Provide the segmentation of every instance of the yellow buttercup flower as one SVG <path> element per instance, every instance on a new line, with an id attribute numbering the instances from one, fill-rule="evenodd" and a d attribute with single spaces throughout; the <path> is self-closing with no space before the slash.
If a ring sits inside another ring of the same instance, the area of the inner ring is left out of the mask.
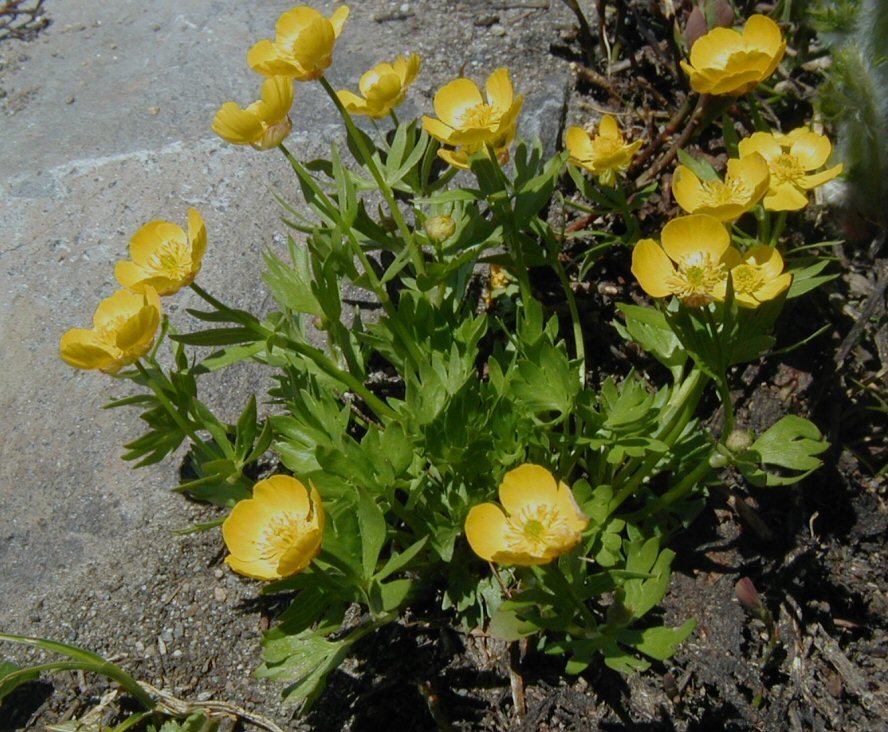
<path id="1" fill-rule="evenodd" d="M 682 61 L 681 66 L 689 76 L 691 86 L 696 92 L 718 95 L 742 95 L 752 90 L 761 82 L 769 78 L 782 59 L 786 48 L 786 42 L 777 24 L 765 15 L 753 15 L 747 21 L 742 31 L 718 27 L 713 29 L 695 41 L 691 49 L 689 63 Z"/>
<path id="2" fill-rule="evenodd" d="M 212 129 L 223 139 L 233 144 L 250 145 L 258 150 L 266 150 L 276 147 L 290 134 L 292 124 L 289 115 L 294 96 L 292 80 L 285 76 L 272 76 L 263 82 L 260 94 L 261 98 L 244 109 L 234 102 L 229 101 L 223 104 L 216 114 L 212 123 Z"/>
<path id="3" fill-rule="evenodd" d="M 138 292 L 151 288 L 161 295 L 173 294 L 193 281 L 200 269 L 207 242 L 206 230 L 202 217 L 196 209 L 190 208 L 188 212 L 188 233 L 177 225 L 166 221 L 151 221 L 140 228 L 132 238 L 130 244 L 130 260 L 119 261 L 115 268 L 115 276 L 122 286 Z"/>
<path id="4" fill-rule="evenodd" d="M 87 370 L 98 370 L 112 374 L 142 357 L 151 349 L 161 318 L 161 306 L 158 294 L 151 287 L 146 287 L 139 294 L 122 289 L 101 302 L 94 313 L 92 329 L 75 328 L 66 332 L 60 339 L 60 355 L 63 361 L 76 368 Z"/>
<path id="5" fill-rule="evenodd" d="M 599 124 L 597 132 L 593 137 L 583 129 L 575 126 L 568 129 L 565 136 L 565 142 L 569 155 L 569 161 L 587 170 L 598 177 L 599 182 L 606 186 L 615 186 L 617 173 L 623 173 L 628 167 L 633 156 L 642 145 L 642 141 L 628 142 L 623 138 L 616 120 L 610 115 L 604 115 Z"/>
<path id="6" fill-rule="evenodd" d="M 329 19 L 311 7 L 299 6 L 282 14 L 277 21 L 275 41 L 263 40 L 254 45 L 248 53 L 247 60 L 253 70 L 265 76 L 285 76 L 298 81 L 317 80 L 331 64 L 334 45 L 349 14 L 349 7 L 340 6 Z"/>
<path id="7" fill-rule="evenodd" d="M 710 215 L 723 222 L 732 222 L 754 206 L 767 193 L 769 182 L 769 166 L 761 155 L 753 154 L 741 159 L 728 159 L 725 179 L 700 180 L 691 169 L 683 165 L 677 167 L 672 180 L 672 190 L 674 198 L 681 208 L 690 213 L 702 213 Z"/>
<path id="8" fill-rule="evenodd" d="M 475 506 L 470 510 L 465 523 L 466 536 L 473 551 L 484 560 L 506 565 L 530 566 L 547 563 L 569 551 L 581 541 L 583 531 L 588 524 L 588 518 L 578 507 L 568 486 L 562 482 L 557 482 L 549 471 L 539 465 L 525 464 L 506 474 L 499 488 L 499 497 L 503 508 L 493 503 L 485 503 Z"/>
<path id="9" fill-rule="evenodd" d="M 359 88 L 363 98 L 345 89 L 336 93 L 339 99 L 350 113 L 378 118 L 383 117 L 403 102 L 408 87 L 415 79 L 419 72 L 421 63 L 420 58 L 416 53 L 406 57 L 400 55 L 391 63 L 380 63 L 362 75 L 359 82 Z"/>
<path id="10" fill-rule="evenodd" d="M 729 264 L 739 261 L 739 255 L 730 245 L 731 241 L 729 231 L 715 218 L 705 214 L 695 214 L 670 220 L 661 231 L 662 246 L 652 239 L 644 239 L 638 242 L 633 250 L 631 270 L 644 290 L 654 298 L 677 296 L 687 305 L 697 307 L 714 300 L 723 301 L 725 294 Z"/>
<path id="11" fill-rule="evenodd" d="M 300 480 L 284 475 L 276 475 L 255 483 L 252 498 L 239 501 L 222 524 L 223 539 L 230 553 L 225 560 L 229 567 L 239 574 L 262 580 L 274 580 L 301 572 L 320 551 L 325 522 L 325 514 L 319 494 L 313 486 L 310 493 Z"/>
<path id="12" fill-rule="evenodd" d="M 739 305 L 750 308 L 754 308 L 767 301 L 774 299 L 790 286 L 792 279 L 792 274 L 783 272 L 784 262 L 779 252 L 773 247 L 761 245 L 752 248 L 739 260 L 729 268 L 735 299 Z"/>
<path id="13" fill-rule="evenodd" d="M 801 209 L 808 203 L 807 191 L 837 177 L 844 170 L 841 163 L 818 173 L 813 172 L 825 165 L 833 149 L 828 138 L 804 127 L 794 130 L 786 135 L 762 132 L 758 132 L 739 142 L 739 152 L 742 158 L 758 153 L 767 161 L 770 171 L 769 190 L 763 201 L 765 209 L 776 211 L 789 211 Z"/>
<path id="14" fill-rule="evenodd" d="M 523 96 L 515 97 L 508 70 L 500 67 L 489 76 L 486 83 L 486 101 L 477 85 L 469 79 L 460 78 L 448 83 L 437 92 L 434 99 L 434 108 L 438 118 L 423 116 L 423 126 L 430 135 L 441 142 L 457 148 L 453 150 L 442 149 L 437 152 L 440 157 L 455 167 L 468 168 L 468 160 L 471 155 L 492 148 L 500 162 L 508 161 L 509 154 L 508 148 L 517 133 L 517 118 L 523 103 Z"/>

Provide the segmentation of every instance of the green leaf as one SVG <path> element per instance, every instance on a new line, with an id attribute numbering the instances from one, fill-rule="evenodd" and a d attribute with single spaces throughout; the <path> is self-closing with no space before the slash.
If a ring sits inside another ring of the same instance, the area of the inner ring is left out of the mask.
<path id="1" fill-rule="evenodd" d="M 385 542 L 387 528 L 383 512 L 377 503 L 365 489 L 358 487 L 357 492 L 357 516 L 361 534 L 363 575 L 366 580 L 372 577 L 382 548 Z"/>
<path id="2" fill-rule="evenodd" d="M 223 346 L 242 343 L 251 343 L 261 339 L 252 329 L 243 327 L 231 327 L 212 329 L 185 334 L 169 336 L 174 341 L 185 345 L 200 346 Z"/>
<path id="3" fill-rule="evenodd" d="M 685 640 L 695 628 L 697 624 L 696 620 L 690 619 L 678 628 L 662 627 L 653 627 L 638 631 L 629 631 L 633 634 L 631 643 L 621 632 L 620 637 L 621 641 L 630 645 L 636 650 L 656 660 L 664 661 L 674 655 L 677 646 Z"/>
<path id="4" fill-rule="evenodd" d="M 794 415 L 786 415 L 760 436 L 742 456 L 738 462 L 739 470 L 749 482 L 760 487 L 768 487 L 794 484 L 801 480 L 822 465 L 822 461 L 816 456 L 826 451 L 829 445 L 815 425 L 808 420 Z M 767 471 L 768 465 L 780 468 L 789 473 L 778 473 Z"/>
<path id="5" fill-rule="evenodd" d="M 706 160 L 694 158 L 682 149 L 678 149 L 677 154 L 681 164 L 690 169 L 701 181 L 710 180 L 715 180 L 720 178 L 718 173 Z"/>
<path id="6" fill-rule="evenodd" d="M 624 338 L 635 342 L 667 367 L 671 369 L 683 365 L 687 359 L 687 353 L 669 325 L 663 313 L 656 309 L 620 303 L 616 306 L 625 315 L 625 326 L 616 321 L 614 325 Z"/>
<path id="7" fill-rule="evenodd" d="M 379 571 L 374 575 L 374 579 L 380 581 L 399 571 L 408 565 L 410 561 L 418 554 L 425 545 L 428 540 L 429 536 L 424 536 L 401 553 L 393 554 Z"/>
<path id="8" fill-rule="evenodd" d="M 120 667 L 89 651 L 68 644 L 35 637 L 24 636 L 0 632 L 0 640 L 7 641 L 40 648 L 46 651 L 63 655 L 71 659 L 71 662 L 60 662 L 43 664 L 7 673 L 0 678 L 0 690 L 5 693 L 23 683 L 20 679 L 27 676 L 30 681 L 33 674 L 43 670 L 51 671 L 58 670 L 81 670 L 100 674 L 112 679 L 131 695 L 146 709 L 154 709 L 155 700 L 144 690 L 140 684 Z"/>
<path id="9" fill-rule="evenodd" d="M 297 245 L 290 236 L 289 246 L 293 267 L 289 266 L 268 250 L 263 254 L 267 270 L 262 276 L 263 280 L 268 286 L 277 303 L 282 307 L 296 312 L 322 316 L 323 311 L 312 291 L 311 283 L 313 278 L 310 263 L 310 256 L 307 247 Z"/>
<path id="10" fill-rule="evenodd" d="M 39 677 L 39 671 L 31 669 L 23 669 L 11 662 L 5 660 L 0 662 L 0 703 L 2 703 L 3 698 L 16 690 L 19 686 L 35 680 Z"/>
<path id="11" fill-rule="evenodd" d="M 354 641 L 349 637 L 334 641 L 329 640 L 317 631 L 307 630 L 294 635 L 282 634 L 276 629 L 266 634 L 263 644 L 263 664 L 256 672 L 257 677 L 271 679 L 289 684 L 282 693 L 285 704 L 300 704 L 302 712 L 306 712 L 325 687 L 327 675 L 339 666 L 347 655 Z"/>
<path id="12" fill-rule="evenodd" d="M 537 631 L 537 627 L 531 622 L 520 617 L 516 608 L 508 603 L 504 603 L 497 610 L 491 618 L 487 631 L 490 636 L 508 642 L 519 640 Z"/>

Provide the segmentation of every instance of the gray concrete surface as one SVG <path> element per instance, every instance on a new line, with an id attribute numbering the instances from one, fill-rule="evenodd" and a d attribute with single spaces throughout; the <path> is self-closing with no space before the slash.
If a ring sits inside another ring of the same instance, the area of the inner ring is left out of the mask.
<path id="1" fill-rule="evenodd" d="M 252 42 L 272 35 L 275 18 L 295 2 L 222 0 L 49 0 L 45 5 L 53 24 L 32 43 L 7 42 L 0 47 L 0 87 L 5 93 L 0 124 L 0 410 L 4 427 L 0 450 L 0 630 L 41 633 L 29 610 L 38 603 L 63 606 L 86 577 L 119 574 L 151 577 L 159 543 L 175 541 L 168 532 L 189 522 L 182 498 L 166 490 L 177 482 L 178 459 L 135 472 L 120 460 L 122 443 L 141 434 L 136 411 L 100 409 L 107 398 L 123 394 L 126 387 L 98 373 L 77 372 L 57 359 L 58 337 L 69 327 L 88 326 L 95 304 L 114 291 L 113 262 L 125 256 L 129 237 L 142 223 L 157 217 L 184 223 L 187 206 L 196 206 L 206 218 L 210 243 L 199 282 L 239 306 L 255 310 L 268 306 L 268 296 L 260 280 L 262 249 L 279 246 L 284 232 L 271 188 L 296 201 L 295 187 L 287 165 L 277 153 L 258 153 L 224 144 L 209 130 L 213 113 L 224 100 L 253 101 L 261 79 L 246 67 L 245 54 Z M 368 0 L 354 3 L 329 76 L 336 86 L 355 85 L 361 71 L 400 52 L 418 51 L 425 66 L 408 103 L 414 111 L 429 111 L 434 89 L 460 72 L 481 81 L 498 65 L 510 66 L 517 86 L 527 97 L 521 132 L 554 140 L 569 74 L 565 64 L 548 56 L 548 46 L 571 21 L 560 2 L 538 10 L 521 3 L 420 1 L 408 3 Z M 320 155 L 339 129 L 331 106 L 317 85 L 298 85 L 293 113 L 294 132 L 289 145 L 303 159 Z M 209 398 L 229 417 L 239 410 L 256 382 L 246 369 L 211 385 Z M 185 328 L 183 307 L 195 304 L 190 292 L 164 302 Z M 329 13 L 335 3 L 315 3 Z"/>

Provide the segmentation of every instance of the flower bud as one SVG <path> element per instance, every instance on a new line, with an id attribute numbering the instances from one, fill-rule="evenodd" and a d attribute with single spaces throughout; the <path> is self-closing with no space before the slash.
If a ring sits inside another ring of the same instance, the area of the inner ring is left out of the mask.
<path id="1" fill-rule="evenodd" d="M 754 434 L 748 430 L 736 429 L 730 433 L 725 442 L 725 445 L 729 451 L 736 454 L 741 453 L 749 448 L 753 444 L 754 438 Z"/>
<path id="2" fill-rule="evenodd" d="M 709 465 L 714 469 L 719 469 L 724 468 L 728 465 L 730 461 L 728 457 L 721 453 L 713 453 L 709 459 Z"/>
<path id="3" fill-rule="evenodd" d="M 735 593 L 738 599 L 745 609 L 756 616 L 760 616 L 764 608 L 759 594 L 751 579 L 747 577 L 742 577 L 735 585 Z"/>
<path id="4" fill-rule="evenodd" d="M 433 216 L 425 221 L 424 227 L 426 233 L 433 242 L 438 243 L 443 242 L 453 234 L 456 228 L 454 220 L 448 215 Z"/>

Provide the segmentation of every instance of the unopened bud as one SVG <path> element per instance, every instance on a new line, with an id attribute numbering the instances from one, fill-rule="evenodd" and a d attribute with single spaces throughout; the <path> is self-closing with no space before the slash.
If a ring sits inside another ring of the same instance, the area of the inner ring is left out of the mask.
<path id="1" fill-rule="evenodd" d="M 708 462 L 711 468 L 715 469 L 719 469 L 724 468 L 728 465 L 730 461 L 728 457 L 721 453 L 716 452 L 711 455 Z"/>
<path id="2" fill-rule="evenodd" d="M 442 242 L 451 236 L 455 230 L 455 221 L 448 215 L 441 215 L 432 217 L 426 220 L 424 226 L 426 233 L 432 241 L 438 243 Z"/>
<path id="3" fill-rule="evenodd" d="M 695 6 L 688 17 L 685 28 L 685 34 L 688 48 L 692 47 L 696 40 L 705 34 L 708 30 L 706 19 L 704 14 L 699 6 Z"/>
<path id="4" fill-rule="evenodd" d="M 764 608 L 759 594 L 751 579 L 747 577 L 743 577 L 735 583 L 735 594 L 743 607 L 756 616 L 760 616 Z"/>
<path id="5" fill-rule="evenodd" d="M 754 438 L 754 434 L 748 430 L 736 429 L 729 434 L 725 442 L 725 445 L 729 451 L 736 454 L 741 453 L 749 448 L 753 444 Z"/>
<path id="6" fill-rule="evenodd" d="M 263 133 L 260 139 L 252 144 L 253 148 L 259 150 L 268 150 L 276 147 L 288 137 L 292 128 L 292 122 L 288 116 L 284 120 L 275 125 L 268 126 Z"/>

